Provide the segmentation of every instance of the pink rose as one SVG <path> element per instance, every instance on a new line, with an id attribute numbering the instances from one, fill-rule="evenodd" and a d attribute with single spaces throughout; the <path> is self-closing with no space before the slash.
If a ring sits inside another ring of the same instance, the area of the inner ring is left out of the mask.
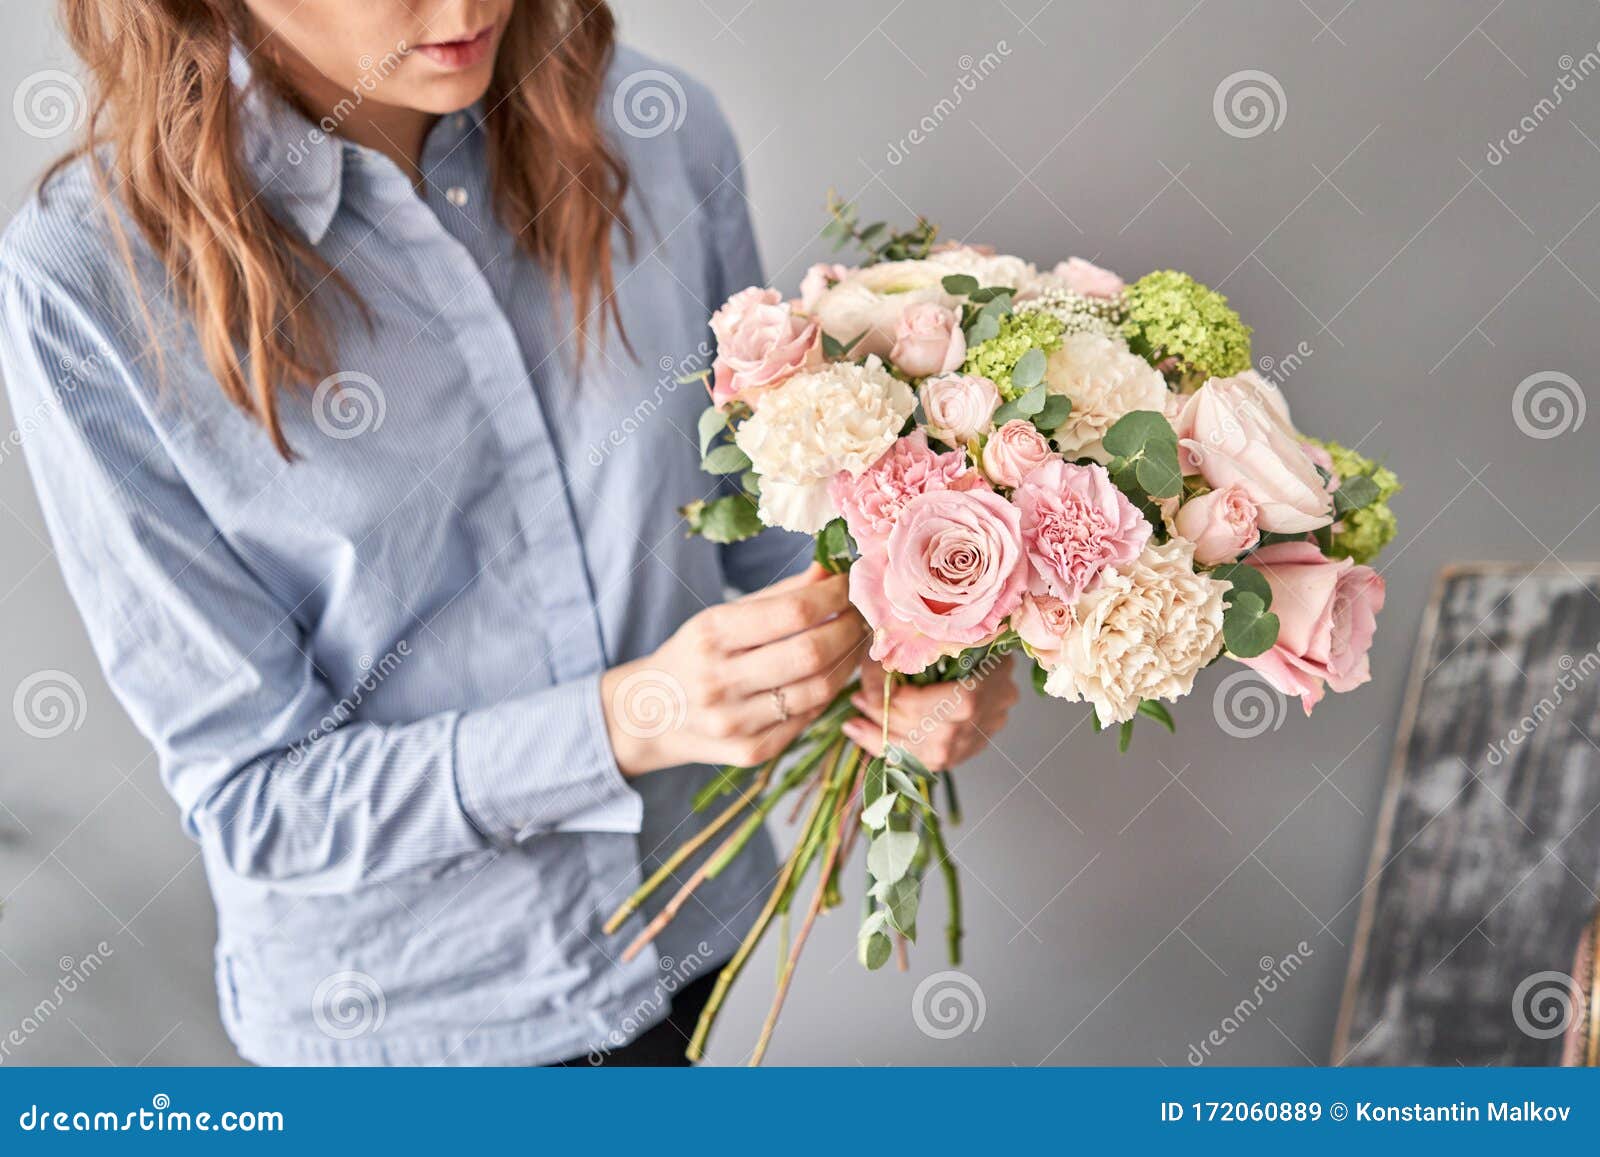
<path id="1" fill-rule="evenodd" d="M 1133 562 L 1150 538 L 1153 530 L 1144 515 L 1119 491 L 1102 465 L 1074 465 L 1057 458 L 1029 472 L 1011 498 L 1020 511 L 1022 534 L 1032 571 L 1030 590 L 1034 594 L 1047 593 L 1072 604 L 1095 585 L 1103 569 Z"/>
<path id="2" fill-rule="evenodd" d="M 1030 472 L 1057 457 L 1047 441 L 1029 420 L 1013 419 L 1005 423 L 989 437 L 982 451 L 981 462 L 983 470 L 994 484 L 1016 488 Z"/>
<path id="3" fill-rule="evenodd" d="M 913 378 L 950 373 L 962 365 L 966 352 L 965 337 L 960 325 L 960 315 L 953 309 L 935 302 L 919 302 L 907 307 L 897 322 L 889 360 L 904 375 Z"/>
<path id="4" fill-rule="evenodd" d="M 717 343 L 711 399 L 720 408 L 740 399 L 755 406 L 762 391 L 775 386 L 802 369 L 820 363 L 819 323 L 796 314 L 776 290 L 752 287 L 735 294 L 713 316 L 710 323 Z"/>
<path id="5" fill-rule="evenodd" d="M 1233 561 L 1259 542 L 1258 507 L 1241 486 L 1232 485 L 1208 493 L 1183 504 L 1178 510 L 1174 523 L 1178 535 L 1195 544 L 1194 560 L 1201 565 L 1214 566 Z"/>
<path id="6" fill-rule="evenodd" d="M 989 429 L 991 418 L 1002 402 L 998 389 L 989 379 L 975 376 L 950 374 L 931 378 L 922 383 L 919 393 L 929 430 L 940 440 L 959 447 Z"/>
<path id="7" fill-rule="evenodd" d="M 843 471 L 833 477 L 829 487 L 835 506 L 844 514 L 850 533 L 863 553 L 883 547 L 904 506 L 912 497 L 932 490 L 970 489 L 984 484 L 981 476 L 967 470 L 965 455 L 959 450 L 937 455 L 929 446 L 925 434 L 920 429 L 898 440 L 864 472 L 854 477 Z"/>
<path id="8" fill-rule="evenodd" d="M 809 267 L 800 284 L 800 296 L 801 308 L 808 313 L 813 312 L 824 293 L 849 272 L 848 267 L 838 263 L 816 263 Z"/>
<path id="9" fill-rule="evenodd" d="M 1066 633 L 1073 624 L 1075 617 L 1069 605 L 1050 595 L 1025 595 L 1018 609 L 1012 618 L 1012 627 L 1042 665 L 1048 670 L 1059 664 L 1061 647 Z"/>
<path id="10" fill-rule="evenodd" d="M 1214 490 L 1238 484 L 1258 506 L 1258 525 L 1266 532 L 1299 534 L 1330 524 L 1333 516 L 1331 496 L 1289 421 L 1279 393 L 1253 376 L 1212 379 L 1188 398 L 1176 426 L 1185 473 L 1199 473 Z"/>
<path id="11" fill-rule="evenodd" d="M 1073 257 L 1056 265 L 1052 274 L 1062 280 L 1070 291 L 1084 297 L 1110 299 L 1120 297 L 1125 289 L 1125 282 L 1116 274 L 1077 257 Z"/>
<path id="12" fill-rule="evenodd" d="M 1375 631 L 1375 619 L 1385 600 L 1385 581 L 1371 568 L 1345 559 L 1327 560 L 1313 543 L 1297 541 L 1272 544 L 1255 552 L 1244 561 L 1260 570 L 1272 590 L 1271 612 L 1278 616 L 1280 627 L 1275 646 L 1260 656 L 1241 660 L 1284 694 L 1299 696 L 1308 715 L 1324 693 L 1324 683 L 1337 693 L 1350 690 L 1370 680 L 1368 653 Z"/>
<path id="13" fill-rule="evenodd" d="M 935 490 L 914 496 L 906 503 L 883 549 L 867 552 L 850 568 L 850 598 L 875 631 L 870 656 L 892 671 L 917 674 L 939 658 L 992 640 L 1023 597 L 1027 573 L 1016 508 L 989 490 Z"/>

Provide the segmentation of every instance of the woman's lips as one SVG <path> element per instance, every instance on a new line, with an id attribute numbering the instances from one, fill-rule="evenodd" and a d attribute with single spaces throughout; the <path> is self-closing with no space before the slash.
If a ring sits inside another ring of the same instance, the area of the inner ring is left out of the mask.
<path id="1" fill-rule="evenodd" d="M 493 47 L 495 26 L 491 25 L 469 38 L 465 39 L 416 45 L 415 51 L 439 66 L 450 69 L 465 69 L 474 67 L 487 59 Z"/>

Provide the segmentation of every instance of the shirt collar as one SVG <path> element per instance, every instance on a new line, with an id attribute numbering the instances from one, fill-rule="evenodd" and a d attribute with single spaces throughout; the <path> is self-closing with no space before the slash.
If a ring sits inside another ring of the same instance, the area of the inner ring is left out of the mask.
<path id="1" fill-rule="evenodd" d="M 236 43 L 230 57 L 230 77 L 240 96 L 240 116 L 242 127 L 242 156 L 264 198 L 281 212 L 314 245 L 323 240 L 340 202 L 345 142 L 312 122 L 265 84 L 256 82 L 246 51 Z"/>

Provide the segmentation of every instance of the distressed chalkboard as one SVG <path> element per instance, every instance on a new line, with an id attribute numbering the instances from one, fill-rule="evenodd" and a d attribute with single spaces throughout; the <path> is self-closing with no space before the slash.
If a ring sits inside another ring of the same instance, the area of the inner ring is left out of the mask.
<path id="1" fill-rule="evenodd" d="M 1594 911 L 1600 868 L 1600 598 L 1600 565 L 1533 568 L 1475 563 L 1442 574 L 1420 634 L 1364 896 L 1333 1054 L 1335 1064 L 1547 1065 L 1560 1059 L 1560 1033 L 1575 1011 L 1566 980 L 1582 929 Z"/>

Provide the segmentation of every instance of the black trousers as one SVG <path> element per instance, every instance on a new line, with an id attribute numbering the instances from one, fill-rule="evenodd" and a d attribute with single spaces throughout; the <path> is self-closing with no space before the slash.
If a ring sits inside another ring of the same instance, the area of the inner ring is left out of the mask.
<path id="1" fill-rule="evenodd" d="M 719 972 L 715 971 L 697 978 L 672 994 L 668 1017 L 643 1033 L 625 1046 L 564 1061 L 550 1067 L 689 1067 L 692 1063 L 684 1055 L 700 1016 L 714 988 Z"/>

